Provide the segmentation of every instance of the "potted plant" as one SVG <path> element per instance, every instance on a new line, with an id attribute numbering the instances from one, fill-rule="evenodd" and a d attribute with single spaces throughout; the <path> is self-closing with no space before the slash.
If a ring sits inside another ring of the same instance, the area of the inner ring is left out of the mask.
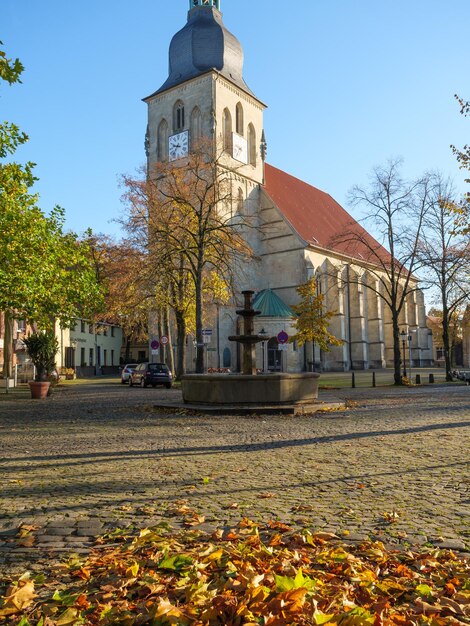
<path id="1" fill-rule="evenodd" d="M 54 334 L 49 332 L 35 332 L 24 340 L 29 355 L 36 369 L 35 381 L 29 383 L 32 398 L 39 399 L 44 399 L 48 394 L 51 382 L 48 378 L 55 369 L 55 359 L 58 349 L 58 342 Z"/>

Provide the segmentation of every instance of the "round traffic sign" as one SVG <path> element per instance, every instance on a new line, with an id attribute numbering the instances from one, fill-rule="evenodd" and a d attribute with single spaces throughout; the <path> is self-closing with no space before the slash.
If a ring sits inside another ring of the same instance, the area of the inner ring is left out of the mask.
<path id="1" fill-rule="evenodd" d="M 158 350 L 160 346 L 160 342 L 158 340 L 154 339 L 151 343 L 151 349 L 154 350 Z"/>
<path id="2" fill-rule="evenodd" d="M 289 338 L 288 334 L 284 331 L 281 331 L 277 336 L 278 342 L 281 344 L 286 344 Z"/>
<path id="3" fill-rule="evenodd" d="M 165 345 L 169 343 L 169 339 L 168 337 L 164 335 L 165 336 L 161 336 L 160 341 L 162 345 Z"/>

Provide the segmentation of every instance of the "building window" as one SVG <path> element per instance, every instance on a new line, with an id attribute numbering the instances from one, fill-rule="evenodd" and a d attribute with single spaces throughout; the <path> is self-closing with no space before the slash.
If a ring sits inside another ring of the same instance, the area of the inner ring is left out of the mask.
<path id="1" fill-rule="evenodd" d="M 226 108 L 223 113 L 223 147 L 226 152 L 231 152 L 232 136 L 232 121 L 230 111 Z"/>
<path id="2" fill-rule="evenodd" d="M 65 347 L 65 367 L 68 368 L 74 368 L 75 366 L 75 349 L 72 347 Z"/>
<path id="3" fill-rule="evenodd" d="M 253 125 L 251 123 L 248 127 L 248 155 L 250 165 L 256 166 L 256 133 Z"/>
<path id="4" fill-rule="evenodd" d="M 226 347 L 223 352 L 223 367 L 226 368 L 230 368 L 231 366 L 231 352 L 230 348 Z"/>
<path id="5" fill-rule="evenodd" d="M 436 360 L 445 360 L 445 351 L 443 347 L 440 347 L 436 348 Z"/>
<path id="6" fill-rule="evenodd" d="M 24 320 L 17 320 L 17 331 L 20 332 L 24 333 L 26 329 L 26 325 Z"/>
<path id="7" fill-rule="evenodd" d="M 106 325 L 104 325 L 103 328 L 103 335 L 106 336 L 107 336 L 107 334 L 108 330 Z"/>
<path id="8" fill-rule="evenodd" d="M 202 118 L 200 110 L 197 106 L 192 110 L 191 117 L 190 129 L 191 133 L 191 140 L 194 146 L 201 139 L 202 135 Z"/>
<path id="9" fill-rule="evenodd" d="M 111 337 L 114 337 L 115 335 L 115 330 L 114 326 L 111 326 Z"/>
<path id="10" fill-rule="evenodd" d="M 243 108 L 240 102 L 236 105 L 236 132 L 239 134 L 243 136 L 244 134 Z"/>
<path id="11" fill-rule="evenodd" d="M 85 333 L 86 332 L 85 325 L 85 321 L 83 320 L 81 320 L 81 333 Z"/>
<path id="12" fill-rule="evenodd" d="M 114 366 L 114 351 L 112 348 L 111 353 L 111 366 Z"/>
<path id="13" fill-rule="evenodd" d="M 83 367 L 87 366 L 86 365 L 86 354 L 85 349 L 83 346 L 81 349 L 80 365 Z"/>
<path id="14" fill-rule="evenodd" d="M 157 138 L 157 156 L 158 160 L 162 161 L 168 158 L 168 123 L 164 118 L 160 123 L 158 127 Z"/>
<path id="15" fill-rule="evenodd" d="M 185 111 L 183 102 L 180 100 L 175 103 L 173 113 L 173 128 L 174 132 L 176 132 L 184 129 L 185 123 Z"/>
<path id="16" fill-rule="evenodd" d="M 104 361 L 103 365 L 106 366 L 107 366 L 107 349 L 104 349 Z"/>
<path id="17" fill-rule="evenodd" d="M 94 352 L 93 348 L 90 348 L 89 351 L 89 365 L 90 367 L 93 366 Z"/>
<path id="18" fill-rule="evenodd" d="M 93 334 L 94 333 L 94 329 L 93 324 L 89 324 L 89 334 Z"/>

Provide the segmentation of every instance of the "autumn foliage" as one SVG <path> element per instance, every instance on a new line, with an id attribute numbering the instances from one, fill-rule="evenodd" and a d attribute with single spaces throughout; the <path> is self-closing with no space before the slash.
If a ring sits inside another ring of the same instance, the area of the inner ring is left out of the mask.
<path id="1" fill-rule="evenodd" d="M 311 277 L 305 284 L 299 286 L 297 290 L 300 300 L 298 304 L 292 307 L 297 316 L 294 324 L 297 332 L 290 340 L 295 341 L 301 346 L 307 342 L 315 342 L 323 351 L 330 351 L 330 345 L 341 345 L 342 341 L 333 336 L 328 330 L 329 323 L 335 312 L 325 311 L 324 299 L 324 295 L 317 292 L 315 278 Z"/>
<path id="2" fill-rule="evenodd" d="M 110 535 L 110 546 L 98 546 L 88 559 L 81 561 L 76 556 L 47 577 L 26 575 L 9 586 L 0 609 L 0 623 L 14 626 L 121 625 L 184 626 L 299 626 L 322 625 L 355 626 L 444 626 L 469 624 L 470 615 L 469 563 L 451 552 L 434 549 L 419 553 L 387 550 L 381 542 L 346 545 L 330 533 L 313 533 L 308 530 L 297 531 L 275 520 L 261 526 L 244 518 L 236 528 L 211 535 L 192 529 L 176 534 L 168 534 L 162 526 L 143 530 L 134 538 Z"/>

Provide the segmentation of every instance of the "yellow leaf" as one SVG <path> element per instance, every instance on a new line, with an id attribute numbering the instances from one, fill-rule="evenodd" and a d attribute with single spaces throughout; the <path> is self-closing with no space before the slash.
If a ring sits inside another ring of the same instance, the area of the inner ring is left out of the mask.
<path id="1" fill-rule="evenodd" d="M 4 617 L 18 612 L 28 607 L 32 602 L 36 594 L 34 592 L 34 581 L 28 581 L 20 587 L 16 586 L 17 585 L 8 588 L 3 607 L 0 610 L 0 617 Z"/>
<path id="2" fill-rule="evenodd" d="M 130 566 L 130 567 L 126 569 L 126 577 L 129 578 L 135 578 L 137 575 L 139 571 L 139 564 L 135 562 Z"/>
<path id="3" fill-rule="evenodd" d="M 77 609 L 70 607 L 58 618 L 56 622 L 56 626 L 71 626 L 81 620 L 79 617 Z"/>

